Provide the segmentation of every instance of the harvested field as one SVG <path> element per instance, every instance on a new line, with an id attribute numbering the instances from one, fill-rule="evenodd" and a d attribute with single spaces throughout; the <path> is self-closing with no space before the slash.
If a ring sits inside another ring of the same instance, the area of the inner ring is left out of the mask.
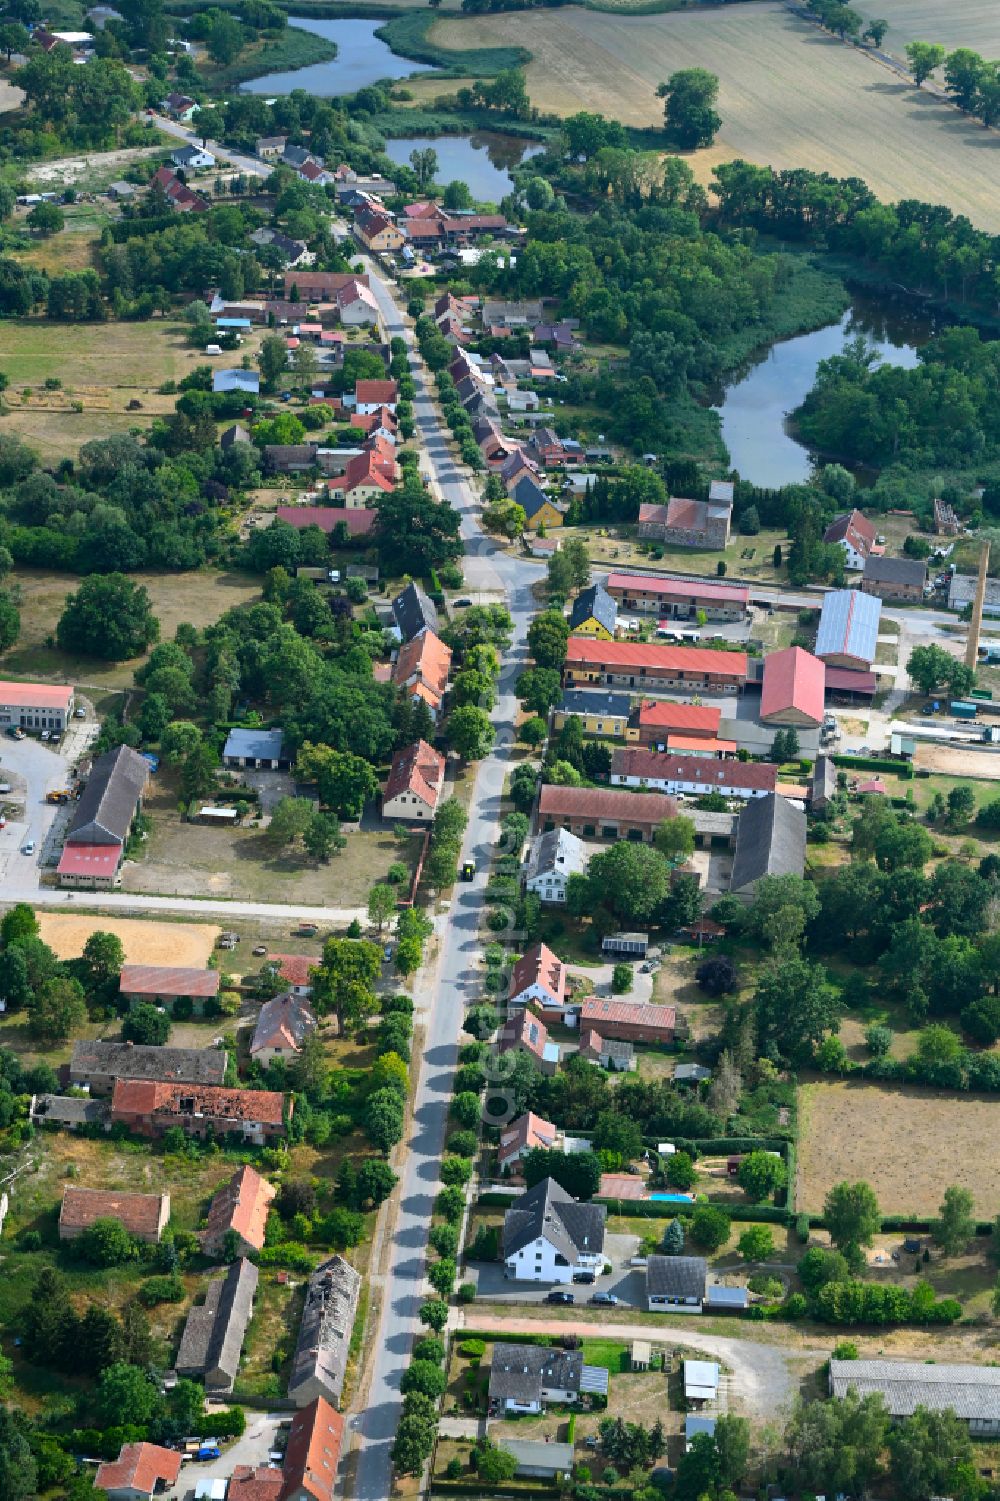
<path id="1" fill-rule="evenodd" d="M 60 960 L 79 957 L 88 937 L 95 931 L 112 932 L 122 941 L 126 962 L 195 967 L 206 966 L 221 928 L 208 924 L 163 922 L 148 920 L 114 918 L 106 915 L 90 916 L 40 911 L 37 915 L 42 940 L 54 950 Z"/>
<path id="2" fill-rule="evenodd" d="M 990 231 L 1000 230 L 1000 197 L 997 192 L 1000 137 L 904 82 L 875 59 L 843 44 L 777 3 L 734 6 L 721 11 L 625 17 L 577 8 L 443 20 L 432 29 L 431 39 L 445 48 L 524 46 L 534 55 L 526 75 L 533 104 L 566 115 L 581 109 L 598 111 L 636 126 L 656 125 L 663 119 L 656 86 L 678 68 L 705 67 L 719 76 L 722 129 L 714 148 L 780 169 L 798 167 L 863 178 L 886 201 L 911 197 L 948 205 Z"/>
<path id="3" fill-rule="evenodd" d="M 63 396 L 74 386 L 151 391 L 168 379 L 179 380 L 204 359 L 203 353 L 186 345 L 186 330 L 179 324 L 163 321 L 144 323 L 111 322 L 102 324 L 57 324 L 39 320 L 11 320 L 4 324 L 4 367 L 10 381 L 9 405 L 17 407 L 16 392 L 25 385 L 41 384 L 48 377 L 58 377 L 63 384 Z M 174 397 L 170 399 L 166 410 L 173 410 Z"/>
<path id="4" fill-rule="evenodd" d="M 798 1209 L 812 1214 L 821 1211 L 826 1193 L 836 1182 L 866 1180 L 875 1189 L 883 1214 L 936 1215 L 946 1187 L 956 1184 L 972 1192 L 980 1219 L 992 1218 L 1000 1195 L 1000 1159 L 989 1149 L 1000 1114 L 997 1100 L 906 1086 L 879 1085 L 871 1082 L 825 1081 L 806 1084 L 800 1091 L 800 1133 L 797 1194 Z"/>
<path id="5" fill-rule="evenodd" d="M 942 43 L 948 50 L 966 46 L 989 58 L 1000 56 L 1000 11 L 995 0 L 951 0 L 944 6 L 940 0 L 882 0 L 877 13 L 891 24 L 884 43 L 885 49 L 902 57 L 907 43 L 916 40 Z"/>

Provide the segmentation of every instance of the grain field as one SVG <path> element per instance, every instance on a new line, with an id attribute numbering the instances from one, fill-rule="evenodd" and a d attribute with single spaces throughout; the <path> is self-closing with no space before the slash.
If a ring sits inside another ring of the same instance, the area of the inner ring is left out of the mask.
<path id="1" fill-rule="evenodd" d="M 799 167 L 865 179 L 886 200 L 914 197 L 948 205 L 994 233 L 1000 229 L 1000 131 L 986 131 L 925 91 L 920 93 L 872 58 L 844 45 L 775 2 L 703 12 L 620 18 L 575 7 L 442 20 L 432 31 L 433 40 L 450 48 L 522 45 L 534 55 L 526 74 L 532 101 L 540 108 L 566 114 L 587 108 L 638 126 L 656 125 L 663 117 L 656 86 L 676 69 L 705 67 L 719 75 L 722 129 L 715 145 L 722 155 L 743 157 L 779 169 Z"/>
<path id="2" fill-rule="evenodd" d="M 889 20 L 890 27 L 885 40 L 886 49 L 901 56 L 907 43 L 916 40 L 942 43 L 950 50 L 960 47 L 968 47 L 988 58 L 1000 58 L 1000 6 L 996 0 L 949 0 L 943 5 L 940 0 L 881 0 L 872 13 Z"/>

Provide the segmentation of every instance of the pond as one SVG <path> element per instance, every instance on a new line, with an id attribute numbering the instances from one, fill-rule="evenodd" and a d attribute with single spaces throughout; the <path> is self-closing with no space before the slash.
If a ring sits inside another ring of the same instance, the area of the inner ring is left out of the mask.
<path id="1" fill-rule="evenodd" d="M 820 361 L 840 353 L 851 339 L 863 333 L 885 362 L 907 369 L 916 366 L 918 350 L 936 331 L 930 317 L 858 296 L 838 323 L 773 344 L 764 359 L 727 388 L 718 409 L 731 465 L 744 479 L 766 488 L 808 481 L 812 470 L 812 454 L 788 431 L 788 414 L 798 407 L 813 386 Z"/>
<path id="2" fill-rule="evenodd" d="M 242 86 L 243 91 L 263 95 L 280 95 L 302 88 L 314 96 L 329 97 L 351 93 L 384 79 L 397 79 L 434 69 L 430 66 L 399 56 L 374 34 L 384 24 L 383 20 L 331 20 L 290 17 L 288 23 L 338 44 L 338 54 L 335 59 L 294 70 L 274 73 L 248 81 Z"/>
<path id="3" fill-rule="evenodd" d="M 474 199 L 480 202 L 498 203 L 512 188 L 511 170 L 544 149 L 542 144 L 495 132 L 481 131 L 469 135 L 455 136 L 395 138 L 387 142 L 386 153 L 394 162 L 409 165 L 410 153 L 416 149 L 431 148 L 436 152 L 438 163 L 434 181 L 444 186 L 456 179 L 467 184 Z"/>

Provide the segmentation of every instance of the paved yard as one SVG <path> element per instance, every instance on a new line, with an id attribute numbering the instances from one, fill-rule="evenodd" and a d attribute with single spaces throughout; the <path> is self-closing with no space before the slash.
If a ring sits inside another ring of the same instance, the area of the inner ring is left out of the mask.
<path id="1" fill-rule="evenodd" d="M 606 1235 L 605 1254 L 613 1268 L 611 1273 L 599 1277 L 595 1284 L 571 1285 L 565 1289 L 573 1293 L 577 1305 L 587 1305 L 592 1294 L 597 1291 L 614 1293 L 626 1306 L 637 1308 L 646 1307 L 644 1270 L 628 1268 L 627 1262 L 638 1253 L 639 1237 L 632 1235 Z M 477 1297 L 494 1303 L 544 1305 L 547 1294 L 560 1284 L 516 1281 L 506 1279 L 501 1263 L 472 1263 L 468 1269 L 469 1278 L 477 1283 Z"/>

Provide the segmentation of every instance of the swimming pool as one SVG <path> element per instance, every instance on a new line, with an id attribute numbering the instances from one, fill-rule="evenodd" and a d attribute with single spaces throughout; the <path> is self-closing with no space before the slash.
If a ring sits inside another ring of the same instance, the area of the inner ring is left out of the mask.
<path id="1" fill-rule="evenodd" d="M 693 1195 L 678 1193 L 652 1193 L 648 1195 L 648 1200 L 655 1201 L 673 1203 L 693 1204 L 695 1200 Z"/>

